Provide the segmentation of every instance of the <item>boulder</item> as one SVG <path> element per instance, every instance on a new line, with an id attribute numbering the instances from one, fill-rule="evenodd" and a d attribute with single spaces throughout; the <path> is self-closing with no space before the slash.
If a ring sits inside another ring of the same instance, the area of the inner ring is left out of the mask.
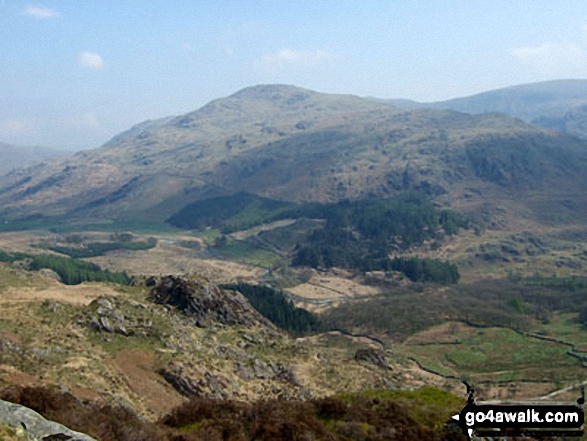
<path id="1" fill-rule="evenodd" d="M 46 268 L 39 269 L 39 273 L 45 277 L 51 279 L 61 282 L 62 280 L 59 274 L 56 272 L 50 269 Z"/>
<path id="2" fill-rule="evenodd" d="M 74 431 L 60 424 L 47 420 L 39 414 L 33 410 L 24 406 L 0 400 L 0 423 L 23 432 L 28 435 L 37 439 L 55 440 L 60 439 L 71 441 L 96 441 L 94 438 L 79 432 Z"/>

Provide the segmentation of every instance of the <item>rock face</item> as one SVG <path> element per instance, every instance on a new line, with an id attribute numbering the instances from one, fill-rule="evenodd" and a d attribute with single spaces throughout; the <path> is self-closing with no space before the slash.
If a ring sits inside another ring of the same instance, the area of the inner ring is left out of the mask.
<path id="1" fill-rule="evenodd" d="M 2 400 L 0 400 L 0 422 L 18 430 L 23 430 L 25 434 L 41 440 L 59 439 L 73 441 L 96 441 L 96 440 L 82 433 L 76 432 L 60 424 L 45 419 L 41 415 L 29 408 Z"/>
<path id="2" fill-rule="evenodd" d="M 156 303 L 174 306 L 184 314 L 195 318 L 197 323 L 204 321 L 212 321 L 226 325 L 240 325 L 251 326 L 260 323 L 273 329 L 273 325 L 252 308 L 244 296 L 237 292 L 225 291 L 213 285 L 202 281 L 190 280 L 182 277 L 172 276 L 166 276 L 151 291 L 149 299 Z"/>

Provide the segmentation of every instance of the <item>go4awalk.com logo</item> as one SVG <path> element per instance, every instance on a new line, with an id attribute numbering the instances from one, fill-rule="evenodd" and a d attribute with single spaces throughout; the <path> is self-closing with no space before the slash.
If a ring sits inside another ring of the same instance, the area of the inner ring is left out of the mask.
<path id="1" fill-rule="evenodd" d="M 468 404 L 457 414 L 452 417 L 469 437 L 523 436 L 542 437 L 582 437 L 584 421 L 584 398 L 580 398 L 576 403 L 546 402 L 476 402 L 474 396 L 474 389 L 467 384 L 469 395 Z"/>

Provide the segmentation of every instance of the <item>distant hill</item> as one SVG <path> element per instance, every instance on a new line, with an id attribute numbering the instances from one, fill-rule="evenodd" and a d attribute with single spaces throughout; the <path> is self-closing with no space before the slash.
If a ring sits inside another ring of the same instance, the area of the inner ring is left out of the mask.
<path id="1" fill-rule="evenodd" d="M 490 91 L 466 97 L 431 103 L 420 103 L 408 100 L 388 100 L 395 106 L 408 109 L 424 108 L 449 109 L 473 114 L 492 113 L 498 113 L 517 118 L 544 128 L 563 131 L 587 139 L 587 80 L 557 80 L 516 86 Z"/>
<path id="2" fill-rule="evenodd" d="M 63 151 L 59 151 L 41 147 L 19 146 L 0 142 L 0 174 L 3 174 L 15 168 L 23 166 L 30 165 L 50 159 L 67 155 L 68 153 Z"/>
<path id="3" fill-rule="evenodd" d="M 587 103 L 587 80 L 557 80 L 516 86 L 495 90 L 467 97 L 434 103 L 431 107 L 449 109 L 473 114 L 496 112 L 522 119 L 529 122 L 541 117 L 561 117 L 571 109 Z"/>
<path id="4" fill-rule="evenodd" d="M 68 219 L 142 220 L 159 223 L 196 200 L 244 192 L 276 200 L 327 202 L 393 195 L 406 190 L 420 190 L 441 202 L 492 216 L 492 206 L 512 200 L 511 209 L 520 213 L 527 211 L 559 214 L 565 212 L 553 208 L 566 199 L 560 196 L 582 191 L 587 185 L 584 178 L 587 172 L 587 142 L 539 129 L 522 121 L 495 114 L 474 115 L 439 109 L 401 110 L 386 102 L 346 95 L 330 95 L 286 85 L 262 85 L 244 89 L 228 97 L 215 100 L 191 113 L 139 125 L 117 136 L 102 147 L 13 172 L 0 179 L 0 203 L 7 218 L 35 215 L 66 215 Z M 573 196 L 573 207 L 587 206 Z M 540 204 L 525 195 L 540 195 Z"/>

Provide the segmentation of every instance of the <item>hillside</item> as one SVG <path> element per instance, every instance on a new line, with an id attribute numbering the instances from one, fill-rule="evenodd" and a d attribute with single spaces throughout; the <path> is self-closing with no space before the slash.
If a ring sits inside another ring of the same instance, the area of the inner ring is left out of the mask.
<path id="1" fill-rule="evenodd" d="M 59 151 L 41 147 L 18 146 L 0 142 L 0 175 L 6 173 L 15 168 L 25 166 L 55 158 L 67 155 L 67 153 L 63 151 Z"/>
<path id="2" fill-rule="evenodd" d="M 244 192 L 278 200 L 331 202 L 347 198 L 384 197 L 406 190 L 420 190 L 446 204 L 452 204 L 466 211 L 479 211 L 479 204 L 485 204 L 489 214 L 497 197 L 513 201 L 513 214 L 544 220 L 544 204 L 560 204 L 561 195 L 582 193 L 587 163 L 584 153 L 587 144 L 573 138 L 538 129 L 521 121 L 497 115 L 470 115 L 447 110 L 400 110 L 387 103 L 352 96 L 323 94 L 291 86 L 267 85 L 247 88 L 228 97 L 216 100 L 193 112 L 180 116 L 142 124 L 116 137 L 99 149 L 80 152 L 71 157 L 15 171 L 0 179 L 0 202 L 6 220 L 32 215 L 65 216 L 69 220 L 137 220 L 159 224 L 190 203 L 204 198 Z M 541 194 L 540 200 L 521 198 L 528 195 Z M 569 209 L 562 207 L 560 213 L 564 219 Z M 584 205 L 572 196 L 576 208 Z"/>
<path id="3" fill-rule="evenodd" d="M 145 418 L 155 420 L 191 398 L 207 398 L 253 402 L 258 399 L 307 399 L 376 388 L 395 388 L 421 385 L 424 378 L 430 376 L 420 372 L 407 360 L 399 360 L 367 341 L 325 333 L 297 339 L 277 327 L 253 308 L 246 297 L 233 289 L 244 290 L 241 285 L 222 289 L 200 276 L 137 279 L 133 286 L 96 283 L 88 283 L 66 286 L 37 272 L 30 272 L 0 263 L 0 275 L 5 282 L 1 290 L 0 343 L 2 362 L 0 369 L 0 389 L 3 395 L 10 394 L 8 386 L 48 386 L 57 384 L 83 399 L 124 406 Z M 435 375 L 428 383 L 459 389 L 457 383 Z"/>

